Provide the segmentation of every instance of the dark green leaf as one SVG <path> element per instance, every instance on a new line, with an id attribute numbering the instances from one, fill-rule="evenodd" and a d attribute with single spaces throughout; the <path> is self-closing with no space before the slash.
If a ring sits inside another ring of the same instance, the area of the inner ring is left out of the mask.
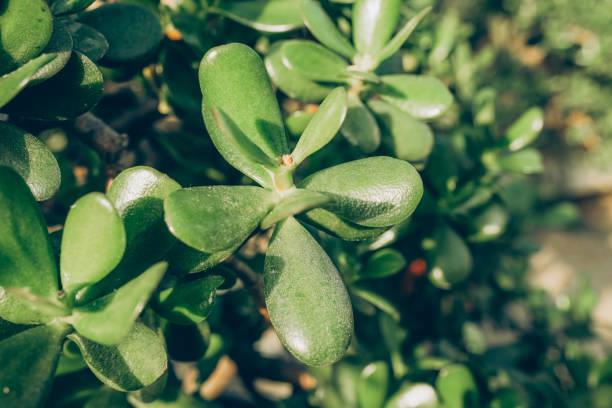
<path id="1" fill-rule="evenodd" d="M 463 281 L 471 272 L 473 263 L 470 251 L 463 239 L 447 225 L 441 225 L 437 227 L 434 238 L 435 242 L 435 248 L 429 277 L 433 284 L 444 289 L 448 289 L 453 285 Z"/>
<path id="2" fill-rule="evenodd" d="M 400 389 L 393 394 L 384 406 L 386 408 L 439 408 L 439 403 L 437 395 L 433 387 L 426 383 L 409 383 L 400 387 Z"/>
<path id="3" fill-rule="evenodd" d="M 540 108 L 536 107 L 528 110 L 518 119 L 514 122 L 506 132 L 504 137 L 506 142 L 508 143 L 508 148 L 512 151 L 516 151 L 521 149 L 532 143 L 538 136 L 542 129 L 544 124 L 544 113 Z"/>
<path id="4" fill-rule="evenodd" d="M 76 13 L 85 9 L 96 0 L 56 0 L 52 2 L 51 9 L 54 15 L 60 15 Z"/>
<path id="5" fill-rule="evenodd" d="M 240 23 L 259 31 L 273 33 L 278 33 L 290 31 L 304 26 L 299 12 L 297 0 L 255 0 L 243 1 L 239 0 L 237 1 L 220 1 L 212 11 L 216 12 Z"/>
<path id="6" fill-rule="evenodd" d="M 282 200 L 267 214 L 261 222 L 261 228 L 265 229 L 282 220 L 290 216 L 295 215 L 321 205 L 330 201 L 328 196 L 318 193 L 301 189 L 292 190 L 288 195 L 283 196 Z"/>
<path id="7" fill-rule="evenodd" d="M 299 217 L 306 222 L 330 234 L 347 241 L 357 241 L 375 238 L 383 233 L 388 228 L 372 228 L 353 223 L 343 219 L 331 212 L 323 209 L 314 209 L 303 214 Z"/>
<path id="8" fill-rule="evenodd" d="M 0 109 L 9 102 L 23 89 L 27 86 L 33 76 L 46 65 L 51 63 L 58 56 L 51 54 L 44 54 L 29 61 L 24 65 L 19 68 L 0 77 Z"/>
<path id="9" fill-rule="evenodd" d="M 417 118 L 422 119 L 430 119 L 439 116 L 450 107 L 454 99 L 445 85 L 438 79 L 433 77 L 401 74 L 381 76 L 384 85 L 379 90 L 381 98 Z"/>
<path id="10" fill-rule="evenodd" d="M 359 96 L 349 92 L 348 97 L 348 109 L 346 117 L 341 128 L 341 132 L 348 140 L 352 144 L 356 146 L 365 153 L 371 153 L 378 149 L 381 137 L 379 128 L 373 115 L 364 105 Z"/>
<path id="11" fill-rule="evenodd" d="M 301 0 L 300 5 L 303 19 L 306 26 L 316 39 L 328 48 L 349 59 L 354 57 L 356 51 L 348 40 L 336 27 L 334 23 L 317 1 L 309 0 Z"/>
<path id="12" fill-rule="evenodd" d="M 487 207 L 481 212 L 470 219 L 470 231 L 469 240 L 473 242 L 486 242 L 496 239 L 504 233 L 509 219 L 509 215 L 507 210 L 499 204 L 493 203 Z"/>
<path id="13" fill-rule="evenodd" d="M 74 49 L 85 55 L 94 62 L 98 61 L 108 52 L 109 44 L 105 37 L 98 31 L 88 25 L 74 22 L 67 27 L 71 34 L 74 44 Z"/>
<path id="14" fill-rule="evenodd" d="M 210 330 L 206 324 L 192 324 L 188 325 L 167 323 L 163 328 L 164 336 L 166 340 L 169 355 L 172 360 L 184 362 L 192 362 L 199 361 L 204 355 L 208 347 L 208 342 L 210 335 Z"/>
<path id="15" fill-rule="evenodd" d="M 10 167 L 19 173 L 27 183 L 34 196 L 37 200 L 45 200 L 51 197 L 60 188 L 60 170 L 57 161 L 51 152 L 44 143 L 32 135 L 18 128 L 4 122 L 0 122 L 0 165 Z"/>
<path id="16" fill-rule="evenodd" d="M 389 382 L 389 369 L 387 363 L 383 361 L 379 361 L 368 364 L 364 367 L 360 374 L 357 390 L 357 397 L 359 406 L 363 408 L 374 407 L 382 407 L 386 398 Z"/>
<path id="17" fill-rule="evenodd" d="M 288 69 L 296 72 L 301 76 L 312 81 L 323 82 L 332 82 L 341 83 L 346 81 L 348 77 L 348 64 L 345 60 L 326 48 L 312 41 L 302 40 L 284 41 L 280 51 L 283 62 Z"/>
<path id="18" fill-rule="evenodd" d="M 55 55 L 56 57 L 53 61 L 43 66 L 30 80 L 29 85 L 34 85 L 44 81 L 57 74 L 60 70 L 64 68 L 68 62 L 72 53 L 73 43 L 72 39 L 64 24 L 59 21 L 55 20 L 53 26 L 53 34 L 42 55 Z"/>
<path id="19" fill-rule="evenodd" d="M 351 293 L 361 299 L 371 304 L 389 316 L 395 321 L 399 322 L 401 316 L 398 308 L 388 297 L 373 290 L 363 285 L 353 285 L 351 288 Z"/>
<path id="20" fill-rule="evenodd" d="M 211 254 L 198 251 L 186 245 L 181 242 L 177 242 L 168 253 L 165 257 L 169 263 L 169 273 L 180 277 L 192 273 L 200 272 L 209 269 L 223 261 L 237 249 L 237 247 L 233 247 L 223 251 Z"/>
<path id="21" fill-rule="evenodd" d="M 323 365 L 335 362 L 343 356 L 349 343 L 353 328 L 353 317 L 349 297 L 336 268 L 327 255 L 312 236 L 294 218 L 289 218 L 278 225 L 266 256 L 264 271 L 264 293 L 271 321 L 282 342 L 296 358 L 308 365 Z"/>
<path id="22" fill-rule="evenodd" d="M 357 0 L 353 8 L 353 41 L 359 54 L 355 61 L 359 65 L 358 59 L 362 56 L 374 56 L 380 52 L 385 46 L 391 37 L 397 25 L 400 14 L 401 0 Z"/>
<path id="23" fill-rule="evenodd" d="M 472 374 L 466 366 L 459 364 L 453 364 L 443 368 L 438 375 L 436 382 L 436 388 L 445 407 L 452 408 L 475 407 L 479 407 L 479 396 L 478 389 Z"/>
<path id="24" fill-rule="evenodd" d="M 374 253 L 368 260 L 363 269 L 359 272 L 358 277 L 361 279 L 381 278 L 393 275 L 399 272 L 406 267 L 407 263 L 403 255 L 397 250 L 389 248 L 385 248 Z"/>

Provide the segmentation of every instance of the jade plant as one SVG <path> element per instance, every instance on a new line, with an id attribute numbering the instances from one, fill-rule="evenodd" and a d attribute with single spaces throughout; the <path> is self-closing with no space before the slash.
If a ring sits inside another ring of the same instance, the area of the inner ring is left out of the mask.
<path id="1" fill-rule="evenodd" d="M 171 193 L 164 202 L 165 218 L 170 231 L 182 242 L 203 253 L 233 252 L 258 226 L 264 229 L 275 226 L 264 265 L 264 294 L 271 322 L 284 345 L 296 358 L 310 365 L 328 364 L 341 358 L 349 344 L 353 328 L 353 318 L 349 297 L 336 267 L 308 230 L 296 217 L 311 225 L 352 240 L 375 236 L 410 216 L 422 196 L 423 186 L 417 171 L 407 162 L 387 157 L 372 157 L 342 164 L 317 172 L 296 183 L 293 174 L 303 161 L 330 142 L 342 125 L 347 111 L 346 91 L 338 87 L 328 95 L 308 125 L 294 149 L 289 151 L 280 111 L 260 57 L 246 45 L 230 44 L 211 49 L 203 58 L 200 68 L 200 82 L 203 95 L 203 116 L 213 143 L 228 162 L 261 186 L 214 186 L 185 188 Z"/>
<path id="2" fill-rule="evenodd" d="M 282 91 L 291 97 L 304 102 L 318 102 L 331 92 L 335 86 L 342 85 L 348 92 L 348 114 L 340 132 L 352 143 L 364 152 L 371 153 L 378 149 L 383 135 L 383 144 L 395 157 L 419 163 L 426 159 L 433 145 L 433 133 L 424 121 L 441 116 L 451 104 L 453 99 L 446 86 L 433 76 L 401 74 L 401 68 L 385 67 L 385 63 L 399 51 L 417 26 L 430 10 L 426 8 L 410 19 L 395 33 L 401 14 L 402 1 L 396 0 L 359 0 L 354 3 L 352 13 L 352 42 L 345 37 L 319 3 L 311 0 L 301 0 L 300 7 L 305 25 L 320 43 L 309 40 L 293 39 L 273 43 L 266 59 L 266 66 L 273 81 Z"/>

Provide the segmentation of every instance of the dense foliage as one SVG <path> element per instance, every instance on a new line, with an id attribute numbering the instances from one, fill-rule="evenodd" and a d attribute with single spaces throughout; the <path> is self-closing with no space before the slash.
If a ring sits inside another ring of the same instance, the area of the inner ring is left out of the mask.
<path id="1" fill-rule="evenodd" d="M 392 0 L 0 0 L 0 407 L 204 407 L 208 406 L 455 407 L 605 406 L 612 397 L 612 364 L 592 331 L 590 314 L 596 299 L 586 284 L 578 283 L 575 293 L 557 299 L 527 284 L 528 259 L 537 249 L 529 233 L 540 226 L 564 227 L 576 220 L 576 208 L 562 199 L 571 193 L 586 194 L 588 187 L 537 181 L 546 157 L 559 154 L 573 164 L 587 150 L 605 167 L 610 135 L 609 21 L 598 10 L 600 2 L 559 0 L 466 1 Z"/>

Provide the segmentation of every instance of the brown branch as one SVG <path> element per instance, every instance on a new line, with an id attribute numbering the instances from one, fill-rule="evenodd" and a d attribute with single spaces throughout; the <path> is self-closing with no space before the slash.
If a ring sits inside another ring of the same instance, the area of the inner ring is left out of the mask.
<path id="1" fill-rule="evenodd" d="M 95 150 L 104 155 L 117 155 L 128 146 L 129 140 L 127 134 L 119 133 L 114 129 L 89 111 L 75 119 L 73 124 L 74 130 L 80 134 L 82 140 L 94 148 Z"/>
<path id="2" fill-rule="evenodd" d="M 237 275 L 243 283 L 246 289 L 250 290 L 256 301 L 260 312 L 267 322 L 269 323 L 269 317 L 265 303 L 262 280 L 258 274 L 245 262 L 234 256 L 231 256 L 225 261 L 232 266 Z"/>

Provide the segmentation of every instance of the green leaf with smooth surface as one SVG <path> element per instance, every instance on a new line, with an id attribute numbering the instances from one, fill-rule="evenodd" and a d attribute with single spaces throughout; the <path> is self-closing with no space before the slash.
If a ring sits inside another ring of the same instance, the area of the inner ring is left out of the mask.
<path id="1" fill-rule="evenodd" d="M 383 233 L 388 228 L 372 228 L 353 223 L 344 219 L 329 211 L 323 209 L 317 208 L 300 215 L 299 218 L 312 225 L 332 235 L 347 241 L 357 241 L 375 238 Z"/>
<path id="2" fill-rule="evenodd" d="M 213 253 L 224 250 L 237 245 L 244 241 L 271 209 L 276 199 L 274 193 L 258 187 L 250 186 L 214 186 L 210 187 L 198 187 L 183 189 L 172 193 L 167 199 L 164 204 L 166 222 L 170 230 L 179 240 L 200 251 L 208 253 Z"/>
<path id="3" fill-rule="evenodd" d="M 537 149 L 529 148 L 511 154 L 501 155 L 497 157 L 497 166 L 502 170 L 524 174 L 531 174 L 540 173 L 544 168 L 541 155 Z"/>
<path id="4" fill-rule="evenodd" d="M 384 84 L 378 89 L 378 91 L 382 99 L 394 105 L 418 119 L 429 119 L 437 117 L 446 111 L 453 102 L 453 97 L 445 85 L 438 79 L 433 77 L 421 75 L 413 75 L 397 74 L 393 75 L 380 76 Z"/>
<path id="5" fill-rule="evenodd" d="M 94 62 L 98 61 L 108 52 L 109 44 L 103 34 L 88 25 L 74 22 L 67 27 L 72 37 L 74 44 L 74 49 L 79 52 L 85 55 Z"/>
<path id="6" fill-rule="evenodd" d="M 62 342 L 67 331 L 67 326 L 60 324 L 52 324 L 33 327 L 0 341 L 0 360 L 2 364 L 0 371 L 0 406 L 10 408 L 35 408 L 43 405 L 52 383 L 53 377 L 61 349 Z"/>
<path id="7" fill-rule="evenodd" d="M 340 32 L 332 20 L 322 7 L 319 2 L 311 0 L 300 0 L 300 7 L 303 19 L 306 26 L 312 34 L 317 40 L 328 48 L 349 59 L 353 57 L 356 52 L 349 40 Z"/>
<path id="8" fill-rule="evenodd" d="M 54 15 L 60 15 L 76 13 L 85 9 L 96 0 L 56 0 L 52 2 L 51 9 Z"/>
<path id="9" fill-rule="evenodd" d="M 543 128 L 544 122 L 544 114 L 541 108 L 535 107 L 527 111 L 509 127 L 504 136 L 504 138 L 508 146 L 511 151 L 517 151 L 529 145 L 536 139 Z"/>
<path id="10" fill-rule="evenodd" d="M 438 392 L 445 407 L 452 408 L 479 407 L 479 392 L 473 376 L 471 372 L 466 366 L 459 364 L 453 364 L 442 368 L 439 373 L 435 385 Z"/>
<path id="11" fill-rule="evenodd" d="M 284 42 L 281 49 L 282 61 L 288 69 L 296 71 L 300 75 L 310 80 L 320 82 L 333 82 L 340 83 L 345 82 L 348 76 L 348 63 L 341 57 L 319 44 L 312 41 L 304 40 L 293 40 Z"/>
<path id="12" fill-rule="evenodd" d="M 32 0 L 28 1 L 18 0 L 4 0 L 0 9 L 0 75 L 7 73 L 26 63 L 40 54 L 49 42 L 53 29 L 53 18 L 45 0 Z"/>
<path id="13" fill-rule="evenodd" d="M 181 283 L 176 286 L 162 290 L 155 295 L 154 300 L 155 310 L 161 315 L 173 323 L 188 325 L 201 322 L 207 318 L 211 311 L 216 297 L 216 290 L 222 284 L 224 280 L 221 276 L 212 275 Z"/>
<path id="14" fill-rule="evenodd" d="M 434 237 L 435 243 L 435 248 L 429 276 L 430 280 L 436 286 L 443 289 L 448 289 L 454 285 L 466 279 L 471 272 L 473 264 L 471 253 L 466 244 L 460 236 L 447 225 L 443 224 L 437 227 Z"/>
<path id="15" fill-rule="evenodd" d="M 406 267 L 407 262 L 401 252 L 391 248 L 387 248 L 374 252 L 367 261 L 364 268 L 357 274 L 360 279 L 375 279 L 382 278 L 396 274 Z"/>
<path id="16" fill-rule="evenodd" d="M 66 66 L 57 74 L 50 79 L 38 85 L 25 89 L 5 107 L 8 112 L 17 116 L 42 120 L 64 120 L 73 118 L 93 108 L 102 96 L 103 88 L 103 78 L 101 72 L 94 63 L 85 56 L 77 52 L 73 52 Z M 48 102 L 53 99 L 53 103 Z"/>
<path id="17" fill-rule="evenodd" d="M 291 97 L 304 102 L 318 102 L 324 99 L 326 95 L 335 88 L 324 84 L 319 84 L 304 77 L 297 72 L 286 67 L 284 63 L 281 51 L 282 47 L 285 41 L 273 44 L 265 58 L 265 65 L 269 75 L 274 84 L 280 88 L 284 93 Z"/>
<path id="18" fill-rule="evenodd" d="M 296 146 L 291 154 L 294 162 L 294 166 L 297 166 L 306 158 L 322 148 L 332 140 L 339 130 L 343 123 L 347 113 L 347 97 L 345 89 L 339 87 L 330 93 L 319 107 L 317 111 L 306 127 Z"/>
<path id="19" fill-rule="evenodd" d="M 510 216 L 507 210 L 499 204 L 493 203 L 487 207 L 478 214 L 470 218 L 470 234 L 468 239 L 473 242 L 487 242 L 498 238 L 505 232 Z"/>
<path id="20" fill-rule="evenodd" d="M 7 73 L 6 75 L 0 76 L 0 109 L 8 103 L 23 89 L 27 86 L 33 76 L 46 65 L 52 62 L 56 57 L 56 55 L 45 54 L 29 61 L 25 64 L 14 71 Z"/>
<path id="21" fill-rule="evenodd" d="M 42 141 L 21 129 L 4 122 L 0 122 L 0 165 L 10 167 L 17 172 L 25 181 L 36 199 L 40 201 L 50 198 L 60 188 L 60 170 L 57 161 L 52 153 Z"/>
<path id="22" fill-rule="evenodd" d="M 73 44 L 72 38 L 63 23 L 57 20 L 54 20 L 52 37 L 44 50 L 42 55 L 55 55 L 56 57 L 49 63 L 43 66 L 31 79 L 28 85 L 32 86 L 48 79 L 57 74 L 62 69 L 65 67 L 69 60 L 72 52 Z"/>
<path id="23" fill-rule="evenodd" d="M 114 345 L 123 341 L 131 330 L 137 318 L 145 306 L 151 295 L 156 288 L 167 269 L 167 263 L 159 262 L 137 277 L 110 294 L 95 300 L 88 304 L 74 309 L 71 323 L 80 335 L 101 344 L 108 345 Z"/>
<path id="24" fill-rule="evenodd" d="M 62 286 L 67 293 L 72 293 L 81 288 L 99 281 L 109 273 L 117 266 L 124 254 L 126 243 L 126 234 L 122 219 L 108 198 L 104 194 L 93 192 L 82 197 L 74 203 L 69 212 L 65 222 L 62 239 L 60 267 Z"/>
<path id="25" fill-rule="evenodd" d="M 394 54 L 400 50 L 414 30 L 418 25 L 431 10 L 431 7 L 426 7 L 409 20 L 381 50 L 376 56 L 378 64 L 389 58 Z"/>
<path id="26" fill-rule="evenodd" d="M 266 256 L 264 270 L 264 291 L 266 303 L 272 324 L 284 345 L 297 359 L 308 365 L 323 365 L 335 362 L 343 356 L 348 346 L 353 329 L 353 316 L 350 301 L 345 287 L 334 264 L 312 236 L 293 218 L 289 218 L 278 225 Z"/>
<path id="27" fill-rule="evenodd" d="M 166 352 L 163 340 L 158 334 L 140 322 L 136 322 L 125 338 L 118 344 L 114 346 L 105 346 L 91 341 L 76 333 L 70 334 L 68 337 L 77 344 L 88 366 L 100 381 L 113 389 L 124 392 L 135 391 L 152 384 L 166 372 L 168 364 Z"/>
<path id="28" fill-rule="evenodd" d="M 386 362 L 382 361 L 378 361 L 366 365 L 361 372 L 357 388 L 357 397 L 358 403 L 361 408 L 382 407 L 386 398 L 386 396 L 389 384 L 389 368 Z"/>
<path id="29" fill-rule="evenodd" d="M 354 5 L 352 18 L 353 24 L 353 42 L 359 54 L 366 55 L 374 55 L 380 52 L 387 43 L 395 30 L 400 14 L 401 0 L 357 0 Z"/>
<path id="30" fill-rule="evenodd" d="M 294 30 L 303 26 L 302 18 L 299 12 L 297 0 L 251 0 L 249 1 L 220 1 L 211 11 L 218 13 L 242 24 L 262 32 L 276 33 L 280 33 Z"/>
<path id="31" fill-rule="evenodd" d="M 348 140 L 352 144 L 356 146 L 365 153 L 371 153 L 378 149 L 381 140 L 380 129 L 373 115 L 365 106 L 357 94 L 348 93 L 348 110 L 344 121 L 341 128 L 341 132 Z"/>
<path id="32" fill-rule="evenodd" d="M 220 263 L 239 248 L 233 247 L 226 250 L 211 254 L 199 251 L 188 246 L 179 241 L 171 249 L 164 258 L 169 262 L 169 268 L 168 272 L 179 277 L 192 273 L 200 272 L 211 268 Z"/>
<path id="33" fill-rule="evenodd" d="M 288 195 L 284 196 L 278 204 L 265 216 L 261 222 L 261 228 L 265 229 L 282 220 L 288 217 L 322 205 L 330 201 L 330 198 L 326 195 L 302 189 L 296 189 Z"/>
<path id="34" fill-rule="evenodd" d="M 22 288 L 14 287 L 12 288 L 5 288 L 1 290 L 5 292 L 1 296 L 7 296 L 12 299 L 19 300 L 23 311 L 27 309 L 34 315 L 40 316 L 40 322 L 46 323 L 51 321 L 55 318 L 70 315 L 70 310 L 56 298 L 47 298 L 41 297 L 32 293 L 29 288 Z"/>
<path id="35" fill-rule="evenodd" d="M 438 398 L 435 390 L 428 383 L 408 383 L 401 386 L 400 389 L 393 394 L 384 406 L 386 408 L 439 408 L 439 403 Z"/>
<path id="36" fill-rule="evenodd" d="M 114 3 L 101 6 L 80 16 L 79 21 L 92 27 L 103 35 L 109 43 L 109 49 L 100 63 L 113 66 L 124 64 L 140 63 L 144 61 L 155 53 L 163 37 L 162 28 L 158 17 L 150 11 L 143 7 L 131 4 Z"/>
<path id="37" fill-rule="evenodd" d="M 429 126 L 393 105 L 379 99 L 369 99 L 368 106 L 382 123 L 384 132 L 383 135 L 383 144 L 389 148 L 397 158 L 413 162 L 417 162 L 424 161 L 432 151 L 434 142 L 434 136 Z"/>
<path id="38" fill-rule="evenodd" d="M 423 194 L 423 185 L 419 175 L 412 165 L 402 160 L 379 156 L 354 161 L 342 164 L 317 172 L 303 181 L 300 187 L 326 194 L 333 198 L 325 208 L 350 221 L 368 227 L 382 227 L 391 226 L 402 221 L 412 214 L 419 202 Z"/>
<path id="39" fill-rule="evenodd" d="M 50 243 L 48 239 L 46 225 L 39 207 L 28 187 L 20 176 L 13 170 L 0 165 L 0 235 L 0 302 L 0 315 L 3 319 L 16 323 L 34 323 L 39 322 L 41 317 L 32 313 L 21 305 L 19 300 L 7 294 L 4 288 L 16 287 L 23 288 L 29 288 L 32 293 L 44 298 L 55 298 L 58 288 L 57 273 L 55 261 Z"/>

